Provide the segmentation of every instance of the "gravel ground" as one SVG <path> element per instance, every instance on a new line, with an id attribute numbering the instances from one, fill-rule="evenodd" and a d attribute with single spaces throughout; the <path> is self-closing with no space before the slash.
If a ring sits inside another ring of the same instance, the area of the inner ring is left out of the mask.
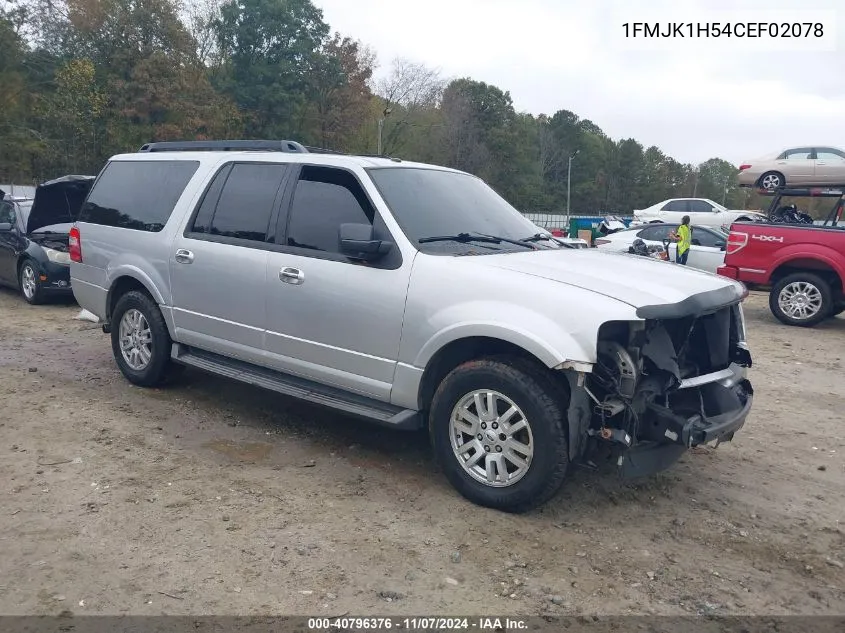
<path id="1" fill-rule="evenodd" d="M 10 291 L 0 291 L 0 479 L 0 613 L 7 614 L 308 614 L 312 615 L 464 613 L 557 614 L 845 614 L 845 419 L 843 373 L 845 318 L 839 317 L 811 330 L 783 327 L 770 316 L 764 295 L 751 295 L 746 308 L 754 361 L 755 406 L 747 424 L 732 443 L 690 452 L 673 469 L 642 482 L 623 484 L 611 473 L 575 471 L 563 491 L 542 510 L 516 517 L 472 506 L 457 495 L 433 465 L 424 435 L 386 431 L 277 395 L 189 371 L 177 386 L 161 390 L 141 390 L 124 381 L 113 361 L 108 340 L 94 324 L 73 320 L 79 309 L 72 302 L 31 308 Z"/>

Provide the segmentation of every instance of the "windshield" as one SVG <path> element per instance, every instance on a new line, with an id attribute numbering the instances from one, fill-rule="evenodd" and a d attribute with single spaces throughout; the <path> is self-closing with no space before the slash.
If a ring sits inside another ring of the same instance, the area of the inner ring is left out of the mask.
<path id="1" fill-rule="evenodd" d="M 516 241 L 531 238 L 539 232 L 536 226 L 527 219 L 479 178 L 466 174 L 425 168 L 389 167 L 369 169 L 370 175 L 406 236 L 421 251 L 433 254 L 487 254 L 497 252 L 519 252 L 528 250 L 523 246 L 502 241 L 498 243 L 468 241 L 458 242 L 445 240 L 419 243 L 427 238 L 465 234 L 493 236 Z M 563 248 L 553 240 L 545 238 L 531 243 L 537 248 L 546 249 Z"/>

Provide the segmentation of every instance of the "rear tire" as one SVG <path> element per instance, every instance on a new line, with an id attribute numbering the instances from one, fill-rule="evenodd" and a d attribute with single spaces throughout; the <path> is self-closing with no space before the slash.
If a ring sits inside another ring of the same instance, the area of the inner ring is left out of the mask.
<path id="1" fill-rule="evenodd" d="M 149 387 L 159 386 L 167 381 L 173 364 L 170 359 L 171 339 L 162 315 L 158 306 L 148 294 L 138 291 L 130 291 L 119 298 L 111 316 L 111 338 L 113 354 L 120 370 L 129 381 L 138 386 Z"/>
<path id="2" fill-rule="evenodd" d="M 775 171 L 763 173 L 758 182 L 760 187 L 768 191 L 772 191 L 778 188 L 786 186 L 786 180 L 783 174 Z"/>
<path id="3" fill-rule="evenodd" d="M 820 276 L 810 273 L 801 272 L 786 276 L 775 284 L 770 293 L 769 298 L 770 310 L 776 318 L 786 325 L 805 327 L 812 327 L 829 317 L 833 312 L 832 292 L 829 284 Z"/>
<path id="4" fill-rule="evenodd" d="M 568 397 L 565 388 L 555 383 L 546 369 L 529 362 L 511 357 L 497 357 L 466 362 L 449 373 L 436 390 L 430 410 L 429 425 L 435 456 L 451 484 L 467 499 L 482 506 L 515 513 L 528 511 L 546 502 L 559 490 L 564 481 L 569 466 L 566 413 Z"/>

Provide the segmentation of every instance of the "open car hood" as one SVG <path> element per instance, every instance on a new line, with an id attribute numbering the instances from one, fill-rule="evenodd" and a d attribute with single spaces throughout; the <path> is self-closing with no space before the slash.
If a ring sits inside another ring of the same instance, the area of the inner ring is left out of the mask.
<path id="1" fill-rule="evenodd" d="M 34 201 L 29 213 L 25 230 L 27 234 L 44 227 L 59 224 L 76 222 L 83 203 L 95 180 L 95 176 L 69 175 L 42 183 L 36 189 Z"/>

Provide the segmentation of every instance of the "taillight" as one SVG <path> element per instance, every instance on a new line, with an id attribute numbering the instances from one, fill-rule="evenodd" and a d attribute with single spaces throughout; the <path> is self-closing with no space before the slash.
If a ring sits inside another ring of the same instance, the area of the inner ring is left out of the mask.
<path id="1" fill-rule="evenodd" d="M 752 167 L 752 165 L 748 164 L 743 164 L 739 166 L 739 171 L 743 171 Z"/>
<path id="2" fill-rule="evenodd" d="M 729 235 L 726 246 L 726 255 L 734 254 L 738 252 L 747 245 L 749 238 L 747 233 L 732 231 Z"/>
<path id="3" fill-rule="evenodd" d="M 75 226 L 71 228 L 69 233 L 68 250 L 70 258 L 72 262 L 82 263 L 81 236 L 79 228 Z"/>

